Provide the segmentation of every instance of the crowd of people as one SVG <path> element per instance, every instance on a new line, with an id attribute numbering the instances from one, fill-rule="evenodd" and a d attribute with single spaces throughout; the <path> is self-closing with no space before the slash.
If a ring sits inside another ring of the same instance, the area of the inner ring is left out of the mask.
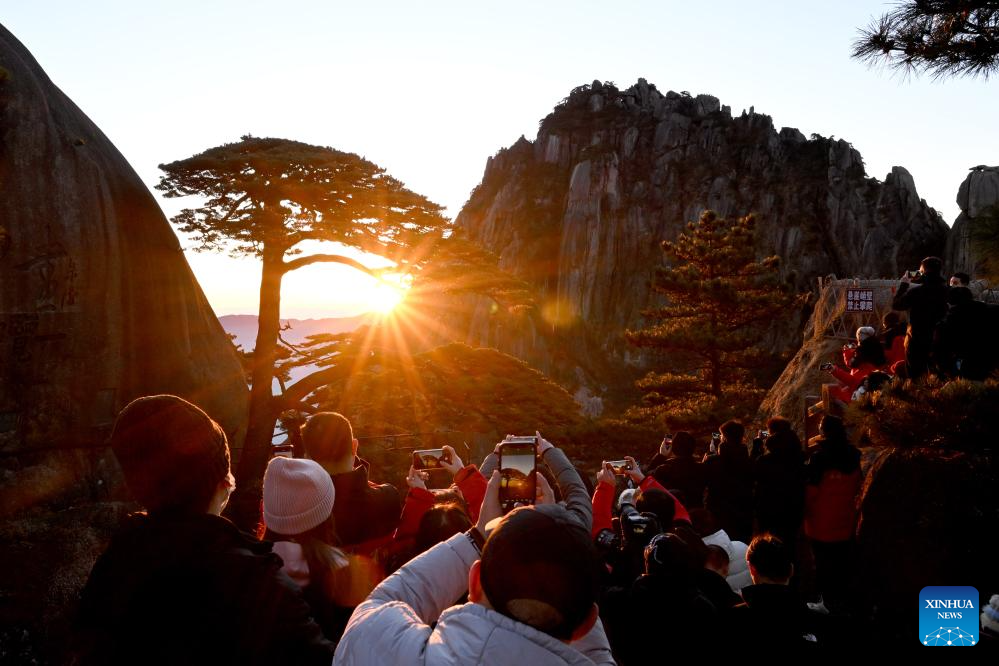
<path id="1" fill-rule="evenodd" d="M 457 664 L 638 664 L 656 654 L 658 645 L 689 641 L 702 652 L 737 650 L 743 654 L 782 648 L 817 648 L 855 641 L 867 628 L 857 603 L 855 539 L 858 495 L 862 484 L 861 455 L 838 416 L 825 415 L 818 436 L 804 446 L 790 421 L 773 417 L 751 440 L 740 421 L 728 421 L 705 443 L 686 431 L 667 436 L 652 459 L 604 462 L 592 479 L 576 470 L 563 451 L 536 433 L 532 441 L 534 496 L 512 507 L 502 498 L 501 443 L 478 465 L 463 462 L 454 448 L 443 446 L 439 471 L 448 481 L 433 489 L 428 472 L 410 467 L 405 497 L 394 486 L 373 482 L 347 417 L 329 411 L 312 415 L 302 426 L 300 457 L 274 456 L 264 474 L 259 530 L 252 535 L 221 516 L 235 485 L 225 433 L 202 409 L 176 396 L 160 395 L 136 399 L 119 414 L 109 440 L 128 487 L 144 510 L 129 517 L 95 564 L 81 596 L 74 649 L 80 663 L 150 663 Z M 909 312 L 908 327 L 896 316 L 886 316 L 882 332 L 862 327 L 836 373 L 847 397 L 888 367 L 912 377 L 931 371 L 973 378 L 993 366 L 970 331 L 987 316 L 965 287 L 944 285 L 938 260 L 926 259 L 917 286 L 899 288 L 894 307 Z"/>
<path id="2" fill-rule="evenodd" d="M 80 663 L 187 662 L 408 664 L 413 663 L 636 663 L 647 655 L 643 628 L 675 639 L 708 638 L 722 625 L 760 646 L 819 645 L 836 637 L 836 617 L 849 617 L 849 575 L 860 458 L 836 416 L 824 419 L 822 437 L 806 451 L 786 419 L 770 420 L 769 435 L 746 444 L 744 427 L 734 420 L 721 426 L 718 446 L 703 457 L 689 432 L 672 435 L 646 465 L 629 456 L 623 469 L 604 463 L 592 488 L 560 449 L 536 435 L 536 497 L 511 511 L 501 506 L 497 449 L 477 465 L 464 463 L 450 446 L 440 460 L 451 485 L 428 490 L 426 473 L 410 468 L 407 495 L 370 480 L 348 420 L 338 413 L 315 413 L 302 429 L 306 458 L 273 457 L 264 475 L 260 532 L 248 535 L 220 516 L 234 485 L 225 433 L 200 408 L 176 396 L 138 398 L 121 411 L 110 440 L 129 488 L 145 511 L 130 516 L 93 568 L 81 597 L 76 649 Z M 823 602 L 810 609 L 799 594 L 798 570 L 803 543 L 812 548 Z M 752 628 L 772 625 L 764 641 Z"/>
<path id="3" fill-rule="evenodd" d="M 972 278 L 964 272 L 955 273 L 948 279 L 944 278 L 942 261 L 936 257 L 927 257 L 921 263 L 918 272 L 904 274 L 894 295 L 891 311 L 883 317 L 880 331 L 870 326 L 857 328 L 855 341 L 843 346 L 841 363 L 827 363 L 823 366 L 837 381 L 830 386 L 830 398 L 846 404 L 866 393 L 877 390 L 895 377 L 917 379 L 929 373 L 948 379 L 957 378 L 979 381 L 986 379 L 999 365 L 999 356 L 994 341 L 999 333 L 999 307 L 976 300 L 970 287 Z M 901 317 L 901 312 L 908 312 L 908 322 Z"/>

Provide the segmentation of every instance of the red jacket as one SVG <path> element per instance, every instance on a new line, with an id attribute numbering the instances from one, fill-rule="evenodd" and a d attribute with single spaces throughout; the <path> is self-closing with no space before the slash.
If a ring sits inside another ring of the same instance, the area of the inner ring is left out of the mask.
<path id="1" fill-rule="evenodd" d="M 896 335 L 893 339 L 890 347 L 886 350 L 887 364 L 889 367 L 900 361 L 905 361 L 905 349 L 904 345 L 905 341 L 905 335 Z"/>
<path id="2" fill-rule="evenodd" d="M 837 469 L 828 469 L 823 474 L 819 484 L 806 486 L 805 534 L 816 541 L 831 542 L 847 541 L 853 538 L 857 512 L 856 499 L 861 487 L 862 479 L 861 471 L 857 469 L 847 474 Z"/>
<path id="3" fill-rule="evenodd" d="M 415 538 L 422 516 L 434 506 L 435 496 L 431 491 L 421 488 L 411 488 L 406 496 L 398 528 L 395 530 L 393 550 L 410 545 Z M 454 480 L 466 502 L 472 524 L 477 522 L 487 485 L 487 481 L 474 464 L 465 467 L 455 475 Z"/>
<path id="4" fill-rule="evenodd" d="M 602 529 L 612 529 L 612 510 L 615 492 L 615 487 L 609 483 L 599 482 L 596 488 L 592 499 L 593 519 L 592 536 L 596 537 Z M 639 486 L 639 490 L 657 489 L 667 493 L 673 499 L 675 510 L 674 521 L 683 521 L 690 522 L 690 515 L 682 503 L 650 475 L 645 477 Z"/>
<path id="5" fill-rule="evenodd" d="M 879 370 L 879 366 L 864 362 L 855 368 L 845 369 L 840 367 L 834 366 L 831 373 L 843 386 L 841 387 L 833 387 L 831 391 L 835 397 L 845 402 L 851 402 L 853 394 L 861 385 L 866 377 L 873 372 Z"/>

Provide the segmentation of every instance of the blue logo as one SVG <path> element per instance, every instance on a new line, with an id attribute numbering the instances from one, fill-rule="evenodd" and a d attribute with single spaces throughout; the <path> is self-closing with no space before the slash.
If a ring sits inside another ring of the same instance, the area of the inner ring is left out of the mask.
<path id="1" fill-rule="evenodd" d="M 975 646 L 979 639 L 979 594 L 976 588 L 968 586 L 929 586 L 922 589 L 919 598 L 919 642 L 927 646 Z"/>

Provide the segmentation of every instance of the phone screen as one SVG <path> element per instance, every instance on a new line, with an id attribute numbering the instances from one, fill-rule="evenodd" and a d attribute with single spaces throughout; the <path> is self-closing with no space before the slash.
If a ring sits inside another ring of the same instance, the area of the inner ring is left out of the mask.
<path id="1" fill-rule="evenodd" d="M 535 500 L 536 486 L 536 445 L 532 443 L 506 443 L 501 445 L 499 456 L 499 465 L 501 476 L 500 493 L 500 501 L 507 507 L 515 503 L 533 504 Z"/>
<path id="2" fill-rule="evenodd" d="M 445 459 L 445 453 L 443 449 L 430 449 L 426 450 L 418 450 L 413 452 L 413 468 L 420 470 L 426 469 L 429 470 L 442 468 L 441 460 Z"/>
<path id="3" fill-rule="evenodd" d="M 615 475 L 624 475 L 627 471 L 631 469 L 631 465 L 625 460 L 618 460 L 614 461 L 609 461 Z"/>

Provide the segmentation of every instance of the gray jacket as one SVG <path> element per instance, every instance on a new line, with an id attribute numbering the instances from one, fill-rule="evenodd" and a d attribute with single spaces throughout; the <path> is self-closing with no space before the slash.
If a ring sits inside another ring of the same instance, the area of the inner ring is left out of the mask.
<path id="1" fill-rule="evenodd" d="M 471 603 L 447 607 L 467 591 L 468 571 L 479 554 L 465 534 L 458 534 L 413 559 L 380 584 L 362 604 L 355 609 L 336 651 L 334 665 L 384 666 L 422 664 L 442 665 L 477 664 L 523 666 L 615 664 L 600 620 L 582 640 L 569 644 L 478 604 Z"/>

